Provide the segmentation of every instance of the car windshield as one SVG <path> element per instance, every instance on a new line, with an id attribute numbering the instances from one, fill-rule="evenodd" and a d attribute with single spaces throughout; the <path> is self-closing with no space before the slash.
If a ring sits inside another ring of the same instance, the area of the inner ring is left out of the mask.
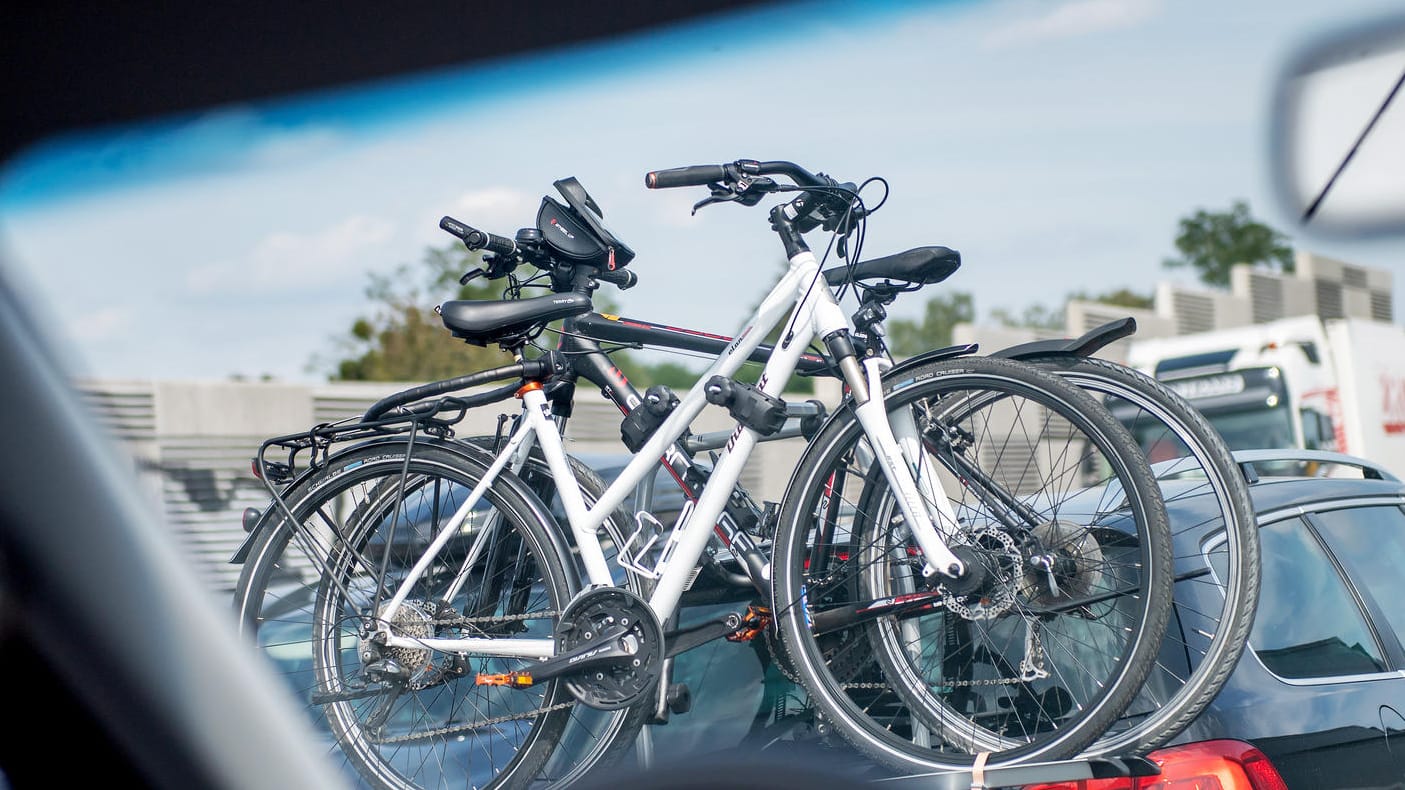
<path id="1" fill-rule="evenodd" d="M 1302 41 L 1378 13 L 1378 1 L 1213 3 L 1160 0 L 976 0 L 972 2 L 806 1 L 640 4 L 603 13 L 594 4 L 475 4 L 374 24 L 340 37 L 308 8 L 247 15 L 203 7 L 208 19 L 125 7 L 125 16 L 36 8 L 13 26 L 12 71 L 29 84 L 16 116 L 48 110 L 49 128 L 15 142 L 0 165 L 0 254 L 84 409 L 83 429 L 112 443 L 138 496 L 212 598 L 227 612 L 278 480 L 250 469 L 264 440 L 355 420 L 387 393 L 513 362 L 501 346 L 464 343 L 444 328 L 442 304 L 545 296 L 561 269 L 524 264 L 502 278 L 485 277 L 510 240 L 530 248 L 536 208 L 558 178 L 579 177 L 632 250 L 632 288 L 594 282 L 593 307 L 617 327 L 647 320 L 691 339 L 687 350 L 668 352 L 632 340 L 609 343 L 608 399 L 585 377 L 567 383 L 565 449 L 610 482 L 627 463 L 622 427 L 651 386 L 686 398 L 713 359 L 696 349 L 744 335 L 769 286 L 786 273 L 792 241 L 778 242 L 766 211 L 797 193 L 768 194 L 762 203 L 707 187 L 646 190 L 646 171 L 750 159 L 791 161 L 856 187 L 865 219 L 833 217 L 806 239 L 825 270 L 939 244 L 960 251 L 961 269 L 940 285 L 836 289 L 844 320 L 887 316 L 882 331 L 854 332 L 861 350 L 896 363 L 955 345 L 977 354 L 1080 336 L 1107 321 L 1135 317 L 1137 332 L 1095 352 L 1123 364 L 1133 340 L 1231 327 L 1297 312 L 1399 323 L 1405 241 L 1318 235 L 1283 203 L 1269 171 L 1270 97 L 1282 64 Z M 698 701 L 688 727 L 655 727 L 660 753 L 730 748 L 776 737 L 806 700 L 758 644 L 715 643 L 677 660 Z M 757 449 L 731 497 L 765 552 L 817 420 Z M 1207 415 L 1232 449 L 1290 447 L 1296 440 L 1288 406 Z M 1124 492 L 1085 484 L 1102 470 L 1075 469 L 1058 517 L 1116 530 Z M 733 405 L 707 405 L 686 438 L 697 443 L 698 481 L 738 444 Z M 419 439 L 488 445 L 507 436 L 521 403 L 509 398 Z M 781 398 L 841 412 L 849 390 L 836 375 L 795 375 Z M 426 515 L 453 505 L 428 496 L 398 534 L 356 548 L 378 560 L 430 539 Z M 688 508 L 675 479 L 659 471 L 652 506 L 663 529 Z M 504 238 L 486 255 L 439 230 L 444 216 Z M 280 567 L 292 610 L 312 610 L 318 602 L 294 566 Z M 562 347 L 567 327 L 558 320 L 533 330 L 529 357 Z M 1184 454 L 1174 437 L 1137 433 L 1152 462 Z M 301 692 L 315 686 L 309 652 L 291 646 L 274 657 L 300 668 Z M 470 512 L 448 543 L 469 543 L 496 517 Z M 397 47 L 438 54 L 404 69 L 379 69 Z M 266 458 L 302 474 L 319 462 L 314 452 Z M 701 601 L 687 617 L 714 617 L 734 602 Z M 789 348 L 796 324 L 783 322 L 765 341 Z M 717 575 L 741 576 L 731 545 L 711 551 L 729 563 Z M 727 374 L 750 384 L 762 380 L 755 360 Z M 1019 445 L 1005 450 L 1011 468 L 1036 454 Z M 642 532 L 634 492 L 621 505 Z M 841 540 L 853 505 L 837 507 Z M 1006 704 L 999 689 L 985 689 L 993 710 Z M 531 32 L 531 46 L 495 45 Z M 1058 419 L 1026 415 L 1058 434 Z M 204 45 L 218 28 L 232 43 Z M 567 522 L 559 497 L 546 510 Z"/>
<path id="2" fill-rule="evenodd" d="M 1295 440 L 1293 434 L 1293 413 L 1285 405 L 1239 412 L 1205 412 L 1205 416 L 1225 440 L 1225 444 L 1232 450 L 1259 450 L 1265 448 L 1294 447 Z M 1142 425 L 1133 429 L 1141 446 L 1155 461 L 1178 457 L 1184 454 L 1184 444 L 1178 444 L 1174 437 L 1166 436 L 1164 429 Z"/>

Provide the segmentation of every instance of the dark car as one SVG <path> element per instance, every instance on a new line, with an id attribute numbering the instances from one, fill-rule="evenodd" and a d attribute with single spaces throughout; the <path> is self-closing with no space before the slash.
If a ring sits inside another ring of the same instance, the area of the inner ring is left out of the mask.
<path id="1" fill-rule="evenodd" d="M 1399 787 L 1405 780 L 1405 610 L 1405 484 L 1369 461 L 1330 453 L 1268 450 L 1236 453 L 1252 484 L 1250 490 L 1259 519 L 1262 554 L 1262 588 L 1249 648 L 1213 704 L 1166 748 L 1154 753 L 1165 782 L 1217 774 L 1224 787 L 1302 787 L 1306 788 Z M 1183 624 L 1192 618 L 1196 602 L 1178 591 L 1177 618 Z M 1193 535 L 1211 558 L 1216 534 Z"/>
<path id="2" fill-rule="evenodd" d="M 1248 481 L 1260 528 L 1262 587 L 1249 647 L 1215 701 L 1168 745 L 1148 755 L 1162 770 L 1156 777 L 1029 785 L 1026 790 L 1144 788 L 1319 788 L 1400 787 L 1405 780 L 1405 659 L 1401 638 L 1405 633 L 1405 574 L 1405 483 L 1367 460 L 1334 453 L 1296 450 L 1259 450 L 1234 453 Z M 1217 585 L 1178 582 L 1171 628 L 1182 635 L 1168 638 L 1159 660 L 1174 670 L 1191 671 L 1198 655 L 1185 645 L 1193 644 L 1198 610 L 1217 611 Z M 1219 575 L 1217 545 L 1224 541 L 1223 524 L 1209 519 L 1203 528 L 1177 530 L 1178 577 L 1191 576 L 1206 564 Z M 1205 496 L 1174 496 L 1168 490 L 1167 503 L 1173 525 L 1201 523 Z"/>
<path id="3" fill-rule="evenodd" d="M 1085 784 L 1049 784 L 1039 788 L 1221 787 L 1226 788 L 1328 788 L 1401 786 L 1405 779 L 1405 610 L 1405 483 L 1368 461 L 1335 453 L 1266 450 L 1235 453 L 1247 477 L 1259 520 L 1263 559 L 1262 592 L 1249 648 L 1215 702 L 1168 746 L 1149 755 L 1162 768 L 1160 777 L 1090 781 Z M 695 709 L 645 731 L 660 758 L 789 744 L 803 746 L 823 742 L 805 706 L 805 695 L 770 663 L 765 652 L 721 641 L 679 657 L 673 679 L 690 686 Z M 1202 530 L 1177 530 L 1182 562 L 1214 564 L 1223 526 L 1210 520 Z M 1172 628 L 1194 632 L 1197 610 L 1211 604 L 1197 598 L 1218 588 L 1214 585 L 1180 583 Z M 1203 497 L 1167 496 L 1173 522 L 1202 523 Z M 1186 638 L 1168 639 L 1161 661 L 1189 672 L 1195 659 Z"/>

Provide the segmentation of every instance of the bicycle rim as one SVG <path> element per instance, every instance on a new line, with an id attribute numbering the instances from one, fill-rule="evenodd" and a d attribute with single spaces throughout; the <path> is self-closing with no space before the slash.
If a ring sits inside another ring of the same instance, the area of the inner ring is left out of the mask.
<path id="1" fill-rule="evenodd" d="M 651 707 L 645 702 L 625 709 L 606 711 L 579 704 L 571 708 L 569 720 L 559 738 L 559 745 L 534 779 L 534 787 L 563 788 L 573 784 L 592 772 L 615 764 L 630 750 L 639 731 L 651 715 Z M 652 589 L 652 580 L 627 571 L 617 561 L 619 547 L 625 544 L 634 519 L 620 506 L 601 526 L 598 534 L 607 565 L 612 571 L 615 584 L 646 599 Z M 557 491 L 557 485 L 539 449 L 535 449 L 519 476 L 551 511 L 559 524 L 566 525 L 567 519 Z M 574 456 L 567 455 L 567 460 L 587 507 L 593 507 L 607 486 L 595 471 Z M 491 447 L 492 437 L 480 437 L 468 440 L 484 447 Z M 585 575 L 583 563 L 577 562 L 577 574 Z M 562 530 L 573 542 L 569 529 Z"/>
<path id="2" fill-rule="evenodd" d="M 1068 758 L 1099 736 L 1131 701 L 1154 659 L 1170 606 L 1170 544 L 1164 509 L 1143 458 L 1126 432 L 1089 395 L 1047 374 L 1001 360 L 970 358 L 926 366 L 885 383 L 891 415 L 912 414 L 923 433 L 923 457 L 918 473 L 938 476 L 959 520 L 963 559 L 983 570 L 987 579 L 969 590 L 929 581 L 921 575 L 924 563 L 855 419 L 835 419 L 811 444 L 788 493 L 776 541 L 775 594 L 781 634 L 816 704 L 841 734 L 866 753 L 899 770 L 937 770 L 965 768 L 983 751 L 991 764 Z"/>
<path id="3" fill-rule="evenodd" d="M 1075 357 L 1051 357 L 1036 362 L 1100 398 L 1133 435 L 1153 464 L 1171 520 L 1176 605 L 1158 658 L 1136 698 L 1110 730 L 1084 752 L 1092 756 L 1151 750 L 1173 738 L 1212 701 L 1229 677 L 1246 644 L 1259 594 L 1260 564 L 1257 524 L 1247 485 L 1218 432 L 1185 400 L 1146 375 L 1104 360 Z M 1224 569 L 1223 576 L 1208 572 L 1211 567 Z"/>
<path id="4" fill-rule="evenodd" d="M 482 468 L 466 464 L 462 455 L 431 447 L 416 447 L 412 459 L 376 448 L 344 456 L 288 499 L 298 529 L 272 529 L 250 557 L 240 623 L 305 703 L 332 755 L 369 786 L 391 788 L 525 786 L 546 762 L 568 720 L 571 697 L 557 681 L 523 689 L 476 685 L 476 674 L 498 674 L 526 668 L 525 661 L 477 656 L 457 657 L 414 648 L 376 648 L 362 637 L 384 610 L 384 603 L 433 536 L 477 483 Z M 409 637 L 502 636 L 549 638 L 573 587 L 558 550 L 539 524 L 550 516 L 504 480 L 494 485 L 417 585 L 390 625 L 394 632 Z M 445 596 L 449 581 L 467 566 L 467 583 Z"/>

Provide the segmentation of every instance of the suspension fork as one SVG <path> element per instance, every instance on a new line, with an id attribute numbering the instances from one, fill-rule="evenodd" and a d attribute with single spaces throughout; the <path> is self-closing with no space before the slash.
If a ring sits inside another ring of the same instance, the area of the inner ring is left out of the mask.
<path id="1" fill-rule="evenodd" d="M 868 437 L 905 520 L 926 558 L 922 574 L 929 577 L 936 574 L 959 578 L 965 571 L 965 564 L 947 547 L 961 530 L 956 516 L 936 474 L 921 449 L 921 437 L 910 409 L 904 408 L 889 417 L 881 380 L 887 361 L 878 357 L 868 357 L 863 360 L 860 373 L 856 366 L 840 365 L 855 397 L 855 412 Z"/>

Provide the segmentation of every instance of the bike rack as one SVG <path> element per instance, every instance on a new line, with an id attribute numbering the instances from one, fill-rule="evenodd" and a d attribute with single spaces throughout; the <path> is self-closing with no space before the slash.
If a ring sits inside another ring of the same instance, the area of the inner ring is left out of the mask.
<path id="1" fill-rule="evenodd" d="M 898 788 L 921 788 L 925 790 L 992 790 L 996 788 L 1013 788 L 1025 785 L 1086 780 L 1158 776 L 1161 768 L 1145 757 L 1132 756 L 1128 757 L 1105 757 L 1033 763 L 969 770 L 915 774 L 874 780 L 874 784 Z"/>

